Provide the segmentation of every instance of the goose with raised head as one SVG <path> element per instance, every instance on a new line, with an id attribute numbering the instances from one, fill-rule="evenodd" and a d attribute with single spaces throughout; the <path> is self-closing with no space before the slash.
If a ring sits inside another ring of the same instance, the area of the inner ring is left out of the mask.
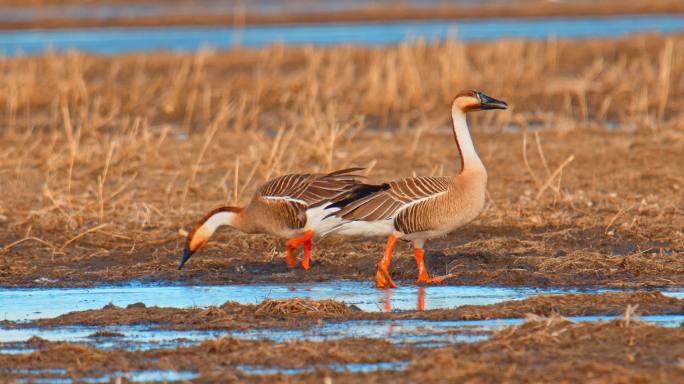
<path id="1" fill-rule="evenodd" d="M 466 114 L 473 111 L 499 109 L 507 109 L 507 103 L 488 96 L 481 92 L 468 90 L 460 93 L 454 99 L 451 109 L 454 136 L 461 160 L 461 168 L 458 175 L 450 177 L 412 177 L 390 182 L 381 186 L 377 192 L 371 193 L 348 204 L 332 215 L 336 218 L 345 220 L 333 230 L 338 234 L 372 236 L 388 236 L 384 255 L 377 265 L 376 285 L 381 288 L 397 287 L 389 273 L 393 248 L 397 239 L 409 240 L 413 242 L 418 272 L 417 282 L 428 283 L 439 282 L 450 276 L 430 277 L 425 266 L 423 246 L 426 240 L 442 236 L 468 223 L 478 216 L 484 207 L 487 178 L 487 172 L 476 151 L 468 129 Z"/>
<path id="2" fill-rule="evenodd" d="M 260 186 L 248 204 L 244 207 L 225 206 L 214 209 L 200 219 L 188 234 L 184 252 L 180 260 L 178 269 L 182 269 L 186 262 L 201 246 L 205 244 L 220 226 L 230 226 L 246 233 L 260 233 L 269 234 L 288 239 L 286 262 L 289 267 L 295 267 L 297 263 L 295 252 L 301 244 L 304 248 L 303 269 L 310 269 L 311 242 L 314 237 L 327 233 L 332 228 L 341 224 L 342 218 L 336 221 L 323 218 L 345 206 L 345 204 L 378 189 L 373 186 L 362 184 L 359 175 L 353 174 L 364 168 L 349 168 L 326 174 L 291 174 L 278 177 Z"/>

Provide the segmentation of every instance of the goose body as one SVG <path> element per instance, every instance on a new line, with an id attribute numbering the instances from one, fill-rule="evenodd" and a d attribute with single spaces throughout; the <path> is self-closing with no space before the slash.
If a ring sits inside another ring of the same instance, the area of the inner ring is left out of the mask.
<path id="1" fill-rule="evenodd" d="M 326 174 L 291 174 L 278 177 L 260 186 L 246 206 L 242 207 L 225 206 L 214 209 L 198 221 L 188 236 L 186 246 L 179 265 L 180 270 L 187 261 L 213 234 L 221 226 L 228 225 L 246 233 L 264 233 L 287 239 L 287 263 L 291 268 L 296 265 L 295 251 L 300 245 L 304 244 L 304 258 L 302 262 L 303 268 L 308 269 L 310 260 L 311 240 L 315 237 L 324 235 L 343 223 L 344 219 L 336 217 L 323 218 L 332 214 L 341 209 L 345 201 L 352 201 L 363 194 L 374 191 L 373 187 L 360 183 L 360 176 L 353 174 L 363 168 L 349 168 Z"/>
<path id="2" fill-rule="evenodd" d="M 418 282 L 438 282 L 449 276 L 430 278 L 425 267 L 423 246 L 426 240 L 442 236 L 468 223 L 477 217 L 484 207 L 487 178 L 487 172 L 475 149 L 469 132 L 465 115 L 471 111 L 490 109 L 505 109 L 508 104 L 475 91 L 464 91 L 457 96 L 452 105 L 452 115 L 454 136 L 461 158 L 461 170 L 459 174 L 451 177 L 411 177 L 389 182 L 380 186 L 376 192 L 363 196 L 341 208 L 333 215 L 338 219 L 344 219 L 334 231 L 337 233 L 349 235 L 388 236 L 384 257 L 377 266 L 376 282 L 378 287 L 396 287 L 389 274 L 389 269 L 393 247 L 397 239 L 409 240 L 413 242 L 415 256 L 418 268 Z"/>
<path id="3" fill-rule="evenodd" d="M 336 233 L 346 235 L 386 235 L 394 233 L 406 240 L 428 239 L 444 235 L 476 218 L 484 207 L 484 190 L 486 186 L 486 174 L 476 174 L 456 181 L 449 177 L 413 177 L 390 182 L 382 186 L 380 191 L 350 204 L 336 214 L 336 219 L 345 218 Z"/>

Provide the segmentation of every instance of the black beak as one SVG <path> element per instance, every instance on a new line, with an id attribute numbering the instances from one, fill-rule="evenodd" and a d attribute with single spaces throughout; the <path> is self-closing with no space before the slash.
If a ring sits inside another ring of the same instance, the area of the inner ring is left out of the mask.
<path id="1" fill-rule="evenodd" d="M 488 110 L 499 109 L 503 110 L 507 109 L 508 105 L 506 102 L 499 100 L 493 98 L 482 93 L 478 93 L 481 101 L 481 105 L 480 110 Z"/>
<path id="2" fill-rule="evenodd" d="M 185 248 L 178 267 L 178 270 L 181 270 L 186 262 L 191 257 L 194 252 L 193 252 L 186 246 Z"/>

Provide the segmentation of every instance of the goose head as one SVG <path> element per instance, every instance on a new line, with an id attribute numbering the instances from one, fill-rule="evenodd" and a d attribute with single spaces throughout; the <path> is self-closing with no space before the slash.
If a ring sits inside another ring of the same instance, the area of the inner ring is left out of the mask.
<path id="1" fill-rule="evenodd" d="M 208 241 L 218 227 L 225 225 L 233 225 L 242 209 L 237 207 L 221 207 L 211 211 L 196 223 L 195 227 L 188 234 L 185 247 L 181 257 L 178 269 L 182 269 L 184 265 L 194 253 Z"/>
<path id="2" fill-rule="evenodd" d="M 482 110 L 503 109 L 507 109 L 508 105 L 506 102 L 496 99 L 487 95 L 482 92 L 473 90 L 467 90 L 459 93 L 455 98 L 451 109 L 457 109 L 464 113 Z"/>

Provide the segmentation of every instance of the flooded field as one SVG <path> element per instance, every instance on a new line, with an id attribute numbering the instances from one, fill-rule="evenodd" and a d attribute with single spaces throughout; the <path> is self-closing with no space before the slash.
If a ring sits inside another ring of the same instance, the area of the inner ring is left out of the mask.
<path id="1" fill-rule="evenodd" d="M 544 39 L 551 38 L 611 37 L 646 31 L 668 33 L 684 30 L 684 16 L 643 15 L 639 16 L 617 16 L 594 18 L 564 18 L 530 19 L 501 18 L 497 19 L 446 21 L 413 21 L 399 22 L 315 24 L 274 26 L 250 26 L 237 29 L 233 27 L 172 27 L 150 28 L 96 28 L 53 30 L 35 30 L 3 31 L 0 35 L 0 53 L 5 55 L 34 54 L 51 49 L 61 50 L 74 49 L 103 54 L 112 54 L 152 50 L 194 51 L 202 48 L 261 47 L 275 42 L 290 45 L 312 44 L 316 45 L 353 44 L 371 45 L 394 44 L 409 40 L 441 41 L 451 37 L 466 41 L 508 38 L 525 38 Z"/>

